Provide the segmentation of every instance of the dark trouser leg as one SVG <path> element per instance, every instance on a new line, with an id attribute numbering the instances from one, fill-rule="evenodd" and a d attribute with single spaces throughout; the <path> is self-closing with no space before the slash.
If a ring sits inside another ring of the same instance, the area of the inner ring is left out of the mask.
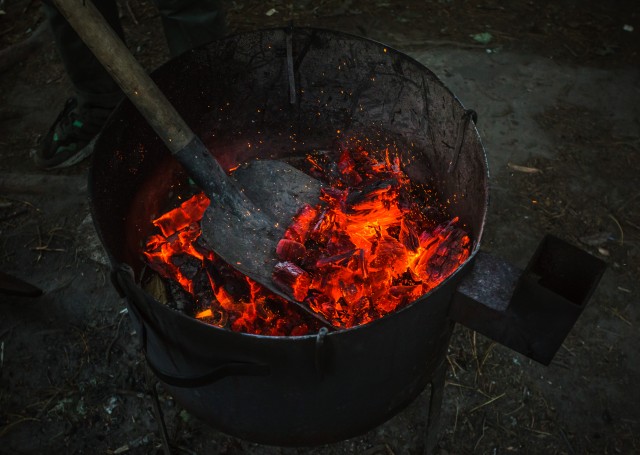
<path id="1" fill-rule="evenodd" d="M 176 56 L 188 50 L 218 38 L 223 37 L 226 33 L 226 24 L 225 15 L 219 0 L 154 0 L 160 12 L 165 33 L 169 47 L 172 56 Z"/>
<path id="2" fill-rule="evenodd" d="M 63 16 L 58 11 L 49 0 L 43 0 L 43 6 L 52 29 L 57 48 L 67 73 L 74 87 L 78 100 L 78 106 L 89 111 L 105 111 L 107 115 L 122 97 L 120 89 L 92 53 L 85 45 Z M 120 37 L 124 37 L 115 0 L 99 0 L 94 3 L 107 21 Z"/>
<path id="3" fill-rule="evenodd" d="M 52 29 L 60 56 L 77 95 L 79 107 L 88 110 L 103 110 L 110 111 L 123 96 L 117 85 L 68 23 L 55 7 L 50 0 L 43 0 L 43 6 Z M 160 12 L 171 55 L 175 56 L 190 49 L 226 35 L 226 24 L 224 11 L 219 4 L 221 0 L 155 0 Z M 94 3 L 107 21 L 120 37 L 124 36 L 118 16 L 118 12 L 115 0 L 101 0 Z"/>

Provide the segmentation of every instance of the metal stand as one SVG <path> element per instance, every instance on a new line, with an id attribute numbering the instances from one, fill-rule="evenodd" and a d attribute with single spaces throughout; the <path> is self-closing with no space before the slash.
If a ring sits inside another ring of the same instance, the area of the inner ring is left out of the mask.
<path id="1" fill-rule="evenodd" d="M 438 439 L 440 423 L 440 418 L 446 374 L 446 366 L 444 358 L 436 368 L 430 382 L 430 394 L 428 416 L 425 438 L 424 439 L 424 455 L 432 455 L 434 451 Z"/>

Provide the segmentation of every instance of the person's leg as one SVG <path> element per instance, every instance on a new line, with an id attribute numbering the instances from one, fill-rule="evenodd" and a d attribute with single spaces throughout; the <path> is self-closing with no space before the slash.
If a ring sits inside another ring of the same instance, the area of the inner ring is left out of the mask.
<path id="1" fill-rule="evenodd" d="M 69 166 L 85 158 L 91 151 L 87 146 L 100 130 L 112 110 L 122 97 L 120 89 L 107 72 L 82 41 L 66 20 L 49 0 L 43 0 L 43 7 L 48 19 L 60 57 L 74 89 L 75 99 L 67 104 L 43 141 L 43 145 L 36 157 L 36 164 L 44 168 L 53 168 Z M 107 21 L 122 39 L 123 33 L 115 0 L 103 0 L 95 3 Z"/>
<path id="2" fill-rule="evenodd" d="M 223 37 L 226 33 L 226 17 L 220 0 L 154 0 L 160 12 L 164 29 L 170 52 L 173 57 L 200 45 L 205 44 L 215 39 Z"/>

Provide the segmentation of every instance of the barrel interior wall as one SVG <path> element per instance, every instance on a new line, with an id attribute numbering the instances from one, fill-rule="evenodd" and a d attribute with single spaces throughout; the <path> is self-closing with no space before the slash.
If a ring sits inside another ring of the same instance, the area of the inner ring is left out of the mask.
<path id="1" fill-rule="evenodd" d="M 487 175 L 484 151 L 472 123 L 461 125 L 464 109 L 450 91 L 429 71 L 404 55 L 373 42 L 352 36 L 311 29 L 295 29 L 292 36 L 292 60 L 287 57 L 287 30 L 277 29 L 236 36 L 183 55 L 160 68 L 152 75 L 159 86 L 225 168 L 256 158 L 280 158 L 295 163 L 312 151 L 330 150 L 354 137 L 365 142 L 365 146 L 382 153 L 387 148 L 398 151 L 407 165 L 407 172 L 417 183 L 432 180 L 436 183 L 443 204 L 448 205 L 470 230 L 477 247 L 486 210 L 487 192 Z M 118 260 L 137 261 L 137 246 L 147 233 L 144 226 L 160 209 L 159 203 L 179 184 L 180 170 L 166 161 L 167 150 L 126 100 L 115 113 L 96 147 L 93 174 L 98 225 L 114 225 L 110 220 L 127 220 L 117 233 L 100 233 L 106 243 L 119 249 L 124 244 L 129 247 Z M 288 66 L 293 61 L 296 99 L 292 104 Z M 464 141 L 455 147 L 462 130 Z"/>

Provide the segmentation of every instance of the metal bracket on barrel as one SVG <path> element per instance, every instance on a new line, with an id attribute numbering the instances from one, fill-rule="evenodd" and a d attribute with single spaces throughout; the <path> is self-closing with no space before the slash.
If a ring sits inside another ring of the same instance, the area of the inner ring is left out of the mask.
<path id="1" fill-rule="evenodd" d="M 549 234 L 543 240 L 524 271 L 496 257 L 480 252 L 476 255 L 474 267 L 459 286 L 451 304 L 449 314 L 452 319 L 494 340 L 543 364 L 548 365 L 582 312 L 600 280 L 607 265 L 603 261 Z"/>
<path id="2" fill-rule="evenodd" d="M 322 327 L 318 332 L 315 342 L 315 367 L 321 381 L 324 377 L 326 364 L 326 336 L 329 330 L 325 327 Z"/>

